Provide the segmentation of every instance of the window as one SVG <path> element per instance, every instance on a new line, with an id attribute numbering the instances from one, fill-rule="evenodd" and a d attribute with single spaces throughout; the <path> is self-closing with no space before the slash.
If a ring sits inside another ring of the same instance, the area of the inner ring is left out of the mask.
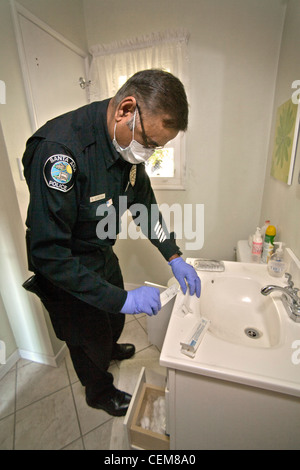
<path id="1" fill-rule="evenodd" d="M 182 31 L 179 32 L 154 33 L 145 37 L 102 45 L 93 46 L 90 50 L 93 57 L 90 70 L 91 85 L 89 89 L 90 101 L 101 100 L 113 96 L 129 77 L 138 71 L 151 68 L 159 68 L 171 72 L 181 80 L 185 86 L 187 93 L 187 78 L 185 74 L 186 70 L 188 34 Z M 164 149 L 157 150 L 146 164 L 146 170 L 151 179 L 153 189 L 184 189 L 185 149 L 185 134 L 181 131 L 174 140 L 168 143 Z"/>

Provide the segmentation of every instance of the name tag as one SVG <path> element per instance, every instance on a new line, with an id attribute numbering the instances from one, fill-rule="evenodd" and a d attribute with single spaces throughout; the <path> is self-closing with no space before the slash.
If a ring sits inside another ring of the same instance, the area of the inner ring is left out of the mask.
<path id="1" fill-rule="evenodd" d="M 90 202 L 95 202 L 100 200 L 105 199 L 105 193 L 101 194 L 90 197 Z"/>

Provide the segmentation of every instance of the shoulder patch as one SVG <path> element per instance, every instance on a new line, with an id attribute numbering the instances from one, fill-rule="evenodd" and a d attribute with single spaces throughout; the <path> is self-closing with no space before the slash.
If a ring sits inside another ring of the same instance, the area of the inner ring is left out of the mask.
<path id="1" fill-rule="evenodd" d="M 48 187 L 64 192 L 69 191 L 74 185 L 77 168 L 76 164 L 72 157 L 65 155 L 57 154 L 53 155 L 46 160 L 43 171 L 44 178 L 46 183 Z"/>

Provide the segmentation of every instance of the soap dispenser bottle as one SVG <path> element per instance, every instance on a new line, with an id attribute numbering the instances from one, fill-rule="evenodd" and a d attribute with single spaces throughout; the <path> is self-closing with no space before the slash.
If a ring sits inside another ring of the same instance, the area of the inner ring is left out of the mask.
<path id="1" fill-rule="evenodd" d="M 283 243 L 281 242 L 274 242 L 274 245 L 279 245 L 279 246 L 273 255 L 271 256 L 267 266 L 269 274 L 274 277 L 282 277 L 286 270 L 286 264 L 283 259 L 283 251 L 282 247 Z"/>
<path id="2" fill-rule="evenodd" d="M 261 261 L 261 257 L 263 244 L 260 227 L 257 227 L 256 232 L 253 237 L 252 246 L 252 250 L 251 255 L 252 261 L 258 263 Z"/>

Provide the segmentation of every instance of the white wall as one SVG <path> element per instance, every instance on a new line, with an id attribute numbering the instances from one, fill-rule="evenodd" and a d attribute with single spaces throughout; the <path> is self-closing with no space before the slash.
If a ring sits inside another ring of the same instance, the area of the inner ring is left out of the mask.
<path id="1" fill-rule="evenodd" d="M 85 50 L 87 45 L 84 18 L 83 5 L 82 0 L 15 0 L 44 22 L 80 48 Z"/>
<path id="2" fill-rule="evenodd" d="M 255 229 L 259 221 L 271 123 L 276 75 L 286 3 L 279 0 L 154 0 L 149 1 L 137 0 L 84 0 L 87 36 L 89 46 L 99 43 L 106 43 L 158 31 L 183 27 L 190 32 L 189 50 L 190 54 L 189 76 L 190 125 L 187 134 L 187 151 L 188 163 L 186 191 L 156 191 L 159 203 L 203 203 L 205 207 L 205 241 L 202 251 L 184 251 L 184 256 L 202 256 L 232 260 L 237 240 L 247 238 Z M 133 283 L 145 279 L 164 283 L 170 275 L 170 269 L 148 241 L 122 241 L 117 244 L 117 251 L 126 280 Z M 184 248 L 184 241 L 179 244 Z"/>
<path id="3" fill-rule="evenodd" d="M 277 180 L 270 176 L 271 163 L 274 141 L 276 111 L 279 106 L 291 98 L 291 94 L 296 90 L 291 89 L 291 85 L 294 80 L 300 80 L 300 63 L 299 59 L 300 41 L 300 2 L 297 0 L 290 0 L 288 4 L 281 47 L 276 88 L 272 121 L 272 130 L 269 143 L 268 161 L 265 180 L 261 214 L 261 221 L 270 218 L 271 222 L 276 226 L 278 234 L 277 239 L 286 243 L 294 252 L 299 259 L 300 257 L 300 184 L 298 184 L 298 175 L 300 171 L 300 145 L 298 144 L 293 177 L 292 185 L 289 186 Z"/>

